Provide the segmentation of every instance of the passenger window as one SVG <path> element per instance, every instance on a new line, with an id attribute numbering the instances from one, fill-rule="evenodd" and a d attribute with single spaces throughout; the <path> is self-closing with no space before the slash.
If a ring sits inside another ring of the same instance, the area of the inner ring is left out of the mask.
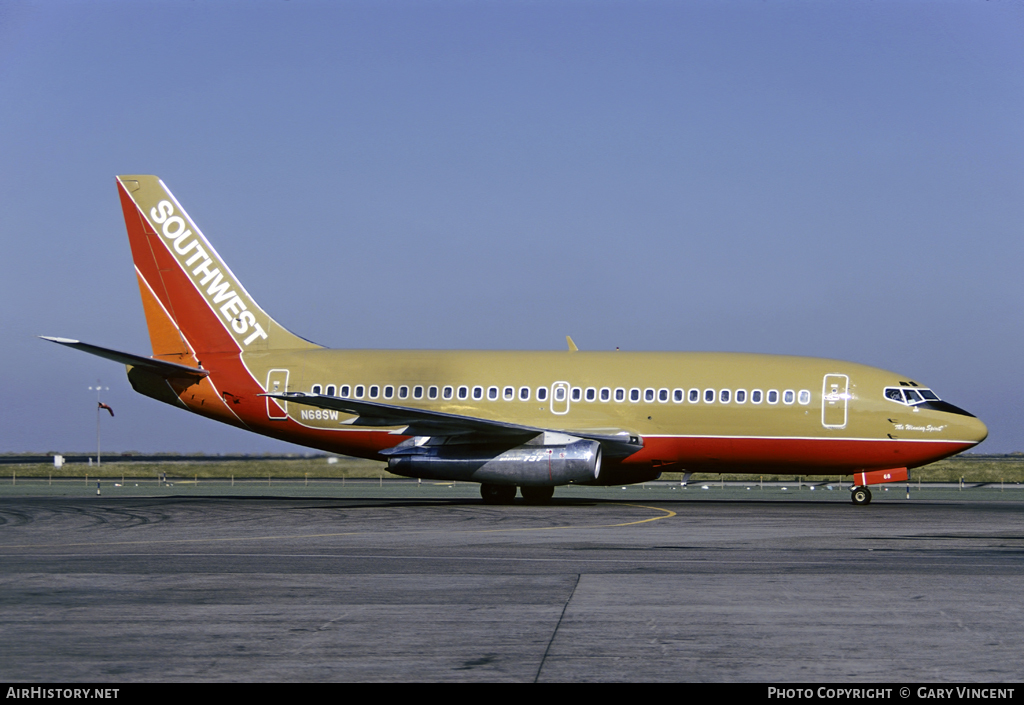
<path id="1" fill-rule="evenodd" d="M 645 402 L 653 402 L 655 399 L 655 390 L 651 388 L 647 388 L 644 392 L 644 398 Z"/>
<path id="2" fill-rule="evenodd" d="M 582 390 L 576 386 L 571 389 L 571 400 L 574 402 L 578 402 L 581 400 Z"/>
<path id="3" fill-rule="evenodd" d="M 684 401 L 684 390 L 678 388 L 673 391 L 673 401 L 676 403 L 680 403 Z"/>
<path id="4" fill-rule="evenodd" d="M 519 392 L 519 396 L 520 400 L 525 401 L 529 401 L 530 397 L 530 388 L 525 386 L 520 388 Z"/>
<path id="5" fill-rule="evenodd" d="M 504 400 L 509 401 L 514 400 L 515 396 L 515 391 L 513 387 L 504 387 L 503 394 Z"/>
<path id="6" fill-rule="evenodd" d="M 554 397 L 555 401 L 559 401 L 560 402 L 565 400 L 565 388 L 560 386 L 554 390 Z"/>
<path id="7" fill-rule="evenodd" d="M 539 387 L 536 391 L 536 396 L 538 401 L 545 401 L 547 398 L 547 387 Z"/>
<path id="8" fill-rule="evenodd" d="M 640 400 L 640 388 L 633 388 L 630 390 L 629 397 L 630 401 L 635 403 Z"/>
<path id="9" fill-rule="evenodd" d="M 335 385 L 328 385 L 326 388 L 326 394 L 329 396 L 335 396 Z"/>
<path id="10" fill-rule="evenodd" d="M 591 402 L 595 401 L 596 397 L 596 388 L 590 387 L 586 389 L 585 395 L 585 399 L 587 402 Z"/>
<path id="11" fill-rule="evenodd" d="M 443 399 L 448 400 L 453 399 L 453 387 L 449 386 L 445 386 L 443 389 L 442 394 Z"/>
<path id="12" fill-rule="evenodd" d="M 379 396 L 379 385 L 371 385 L 369 389 L 369 396 L 372 400 Z"/>
<path id="13" fill-rule="evenodd" d="M 700 399 L 700 389 L 691 389 L 689 393 L 689 403 L 698 403 Z"/>
<path id="14" fill-rule="evenodd" d="M 398 395 L 400 399 L 404 399 L 408 398 L 409 394 L 409 390 L 408 386 L 403 385 L 399 387 Z"/>
<path id="15" fill-rule="evenodd" d="M 499 395 L 499 391 L 497 387 L 492 386 L 488 388 L 488 393 L 487 395 L 489 400 L 497 400 Z"/>
<path id="16" fill-rule="evenodd" d="M 384 387 L 384 398 L 391 399 L 394 395 L 394 386 L 388 385 Z"/>
<path id="17" fill-rule="evenodd" d="M 769 390 L 767 396 L 767 402 L 770 404 L 774 404 L 778 403 L 778 390 Z"/>
<path id="18" fill-rule="evenodd" d="M 483 388 L 479 386 L 474 386 L 472 394 L 474 400 L 479 400 L 483 398 Z"/>
<path id="19" fill-rule="evenodd" d="M 746 390 L 740 389 L 735 391 L 735 403 L 740 404 L 745 403 L 746 399 Z"/>
<path id="20" fill-rule="evenodd" d="M 625 399 L 625 388 L 615 388 L 615 402 L 623 402 Z"/>
<path id="21" fill-rule="evenodd" d="M 422 399 L 423 395 L 423 385 L 418 385 L 413 388 L 413 398 L 418 399 Z M 433 393 L 432 399 L 436 397 L 436 387 L 432 387 Z"/>
<path id="22" fill-rule="evenodd" d="M 806 405 L 810 403 L 811 395 L 810 390 L 801 390 L 798 396 L 798 400 L 801 405 Z"/>
<path id="23" fill-rule="evenodd" d="M 313 394 L 320 395 L 322 392 L 322 388 L 320 384 L 313 384 L 311 390 Z"/>
<path id="24" fill-rule="evenodd" d="M 763 400 L 763 394 L 762 390 L 756 389 L 751 392 L 751 402 L 755 404 L 760 404 Z"/>
<path id="25" fill-rule="evenodd" d="M 340 396 L 346 398 L 350 397 L 351 390 L 349 385 L 341 385 Z"/>
<path id="26" fill-rule="evenodd" d="M 713 403 L 715 400 L 715 395 L 716 393 L 714 389 L 706 389 L 704 393 L 704 401 L 707 403 Z"/>
<path id="27" fill-rule="evenodd" d="M 783 399 L 784 403 L 788 405 L 794 403 L 795 399 L 795 394 L 793 390 L 786 390 L 783 394 Z"/>
<path id="28" fill-rule="evenodd" d="M 428 388 L 428 398 L 432 400 L 438 398 L 438 387 L 433 385 Z M 448 396 L 445 398 L 451 398 L 450 388 L 448 388 Z M 422 392 L 419 393 L 422 394 Z"/>
<path id="29" fill-rule="evenodd" d="M 669 390 L 664 388 L 659 390 L 658 395 L 658 399 L 661 403 L 668 402 L 669 398 Z"/>
<path id="30" fill-rule="evenodd" d="M 356 385 L 355 390 L 355 398 L 363 398 L 365 391 L 364 385 Z"/>
<path id="31" fill-rule="evenodd" d="M 606 402 L 610 401 L 611 397 L 611 392 L 610 388 L 604 387 L 606 388 L 601 388 L 600 393 L 600 402 Z"/>
<path id="32" fill-rule="evenodd" d="M 719 399 L 721 403 L 729 403 L 731 397 L 731 393 L 729 389 L 724 389 L 719 391 Z"/>
<path id="33" fill-rule="evenodd" d="M 468 386 L 461 386 L 458 388 L 457 395 L 458 399 L 463 399 L 463 400 L 468 398 Z"/>

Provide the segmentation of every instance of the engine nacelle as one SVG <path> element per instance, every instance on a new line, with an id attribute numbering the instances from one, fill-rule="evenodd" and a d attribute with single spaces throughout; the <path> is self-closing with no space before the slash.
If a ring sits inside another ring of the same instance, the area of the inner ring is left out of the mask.
<path id="1" fill-rule="evenodd" d="M 469 481 L 481 483 L 526 486 L 552 486 L 595 481 L 600 476 L 601 458 L 601 446 L 596 440 L 579 440 L 571 443 L 560 445 L 523 445 L 511 448 L 489 445 L 456 445 L 420 446 L 405 453 L 392 455 L 387 463 L 389 472 L 399 475 L 424 479 Z"/>

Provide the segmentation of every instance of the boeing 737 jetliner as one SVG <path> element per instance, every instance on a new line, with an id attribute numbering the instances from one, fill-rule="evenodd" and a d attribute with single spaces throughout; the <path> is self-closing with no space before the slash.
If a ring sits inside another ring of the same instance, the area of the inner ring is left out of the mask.
<path id="1" fill-rule="evenodd" d="M 519 488 L 526 502 L 548 502 L 557 485 L 633 483 L 652 480 L 664 472 L 773 473 L 812 475 L 853 475 L 853 503 L 870 503 L 869 485 L 907 480 L 909 470 L 973 447 L 987 437 L 986 425 L 906 375 L 837 360 L 750 354 L 582 352 L 570 340 L 567 352 L 532 352 L 327 349 L 296 336 L 274 321 L 252 298 L 163 183 L 156 176 L 118 176 L 118 187 L 152 346 L 152 356 L 129 354 L 63 338 L 46 339 L 125 364 L 132 388 L 146 396 L 240 428 L 325 451 L 386 461 L 391 473 L 416 478 L 479 482 L 485 502 L 510 503 Z"/>

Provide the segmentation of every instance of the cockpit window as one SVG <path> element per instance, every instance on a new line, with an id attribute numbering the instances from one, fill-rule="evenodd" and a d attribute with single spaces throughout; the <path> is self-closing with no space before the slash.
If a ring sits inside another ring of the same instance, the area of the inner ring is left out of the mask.
<path id="1" fill-rule="evenodd" d="M 910 388 L 888 387 L 883 391 L 886 398 L 895 402 L 907 405 L 914 406 L 929 401 L 939 401 L 939 397 L 930 390 L 925 388 Z"/>

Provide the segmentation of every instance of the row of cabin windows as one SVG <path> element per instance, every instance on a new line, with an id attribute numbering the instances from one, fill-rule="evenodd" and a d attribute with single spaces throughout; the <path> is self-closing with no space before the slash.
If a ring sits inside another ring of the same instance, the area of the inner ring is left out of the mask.
<path id="1" fill-rule="evenodd" d="M 573 402 L 609 401 L 639 403 L 641 399 L 645 402 L 703 403 L 746 403 L 759 404 L 766 400 L 768 404 L 784 403 L 790 405 L 796 402 L 804 406 L 811 402 L 811 392 L 807 390 L 767 390 L 755 389 L 749 392 L 744 389 L 684 389 L 618 388 L 573 387 L 569 389 L 559 386 L 554 389 L 555 402 L 566 401 L 566 392 Z M 538 387 L 535 392 L 525 385 L 517 390 L 510 386 L 503 387 L 459 386 L 415 386 L 399 385 L 397 389 L 397 399 L 402 400 L 411 398 L 419 401 L 425 397 L 430 400 L 443 399 L 473 400 L 512 401 L 517 399 L 529 402 L 533 393 L 537 401 L 547 401 L 548 387 Z M 323 394 L 346 398 L 393 399 L 396 395 L 396 387 L 392 385 L 327 385 L 325 389 L 318 383 L 311 387 L 314 394 Z"/>

